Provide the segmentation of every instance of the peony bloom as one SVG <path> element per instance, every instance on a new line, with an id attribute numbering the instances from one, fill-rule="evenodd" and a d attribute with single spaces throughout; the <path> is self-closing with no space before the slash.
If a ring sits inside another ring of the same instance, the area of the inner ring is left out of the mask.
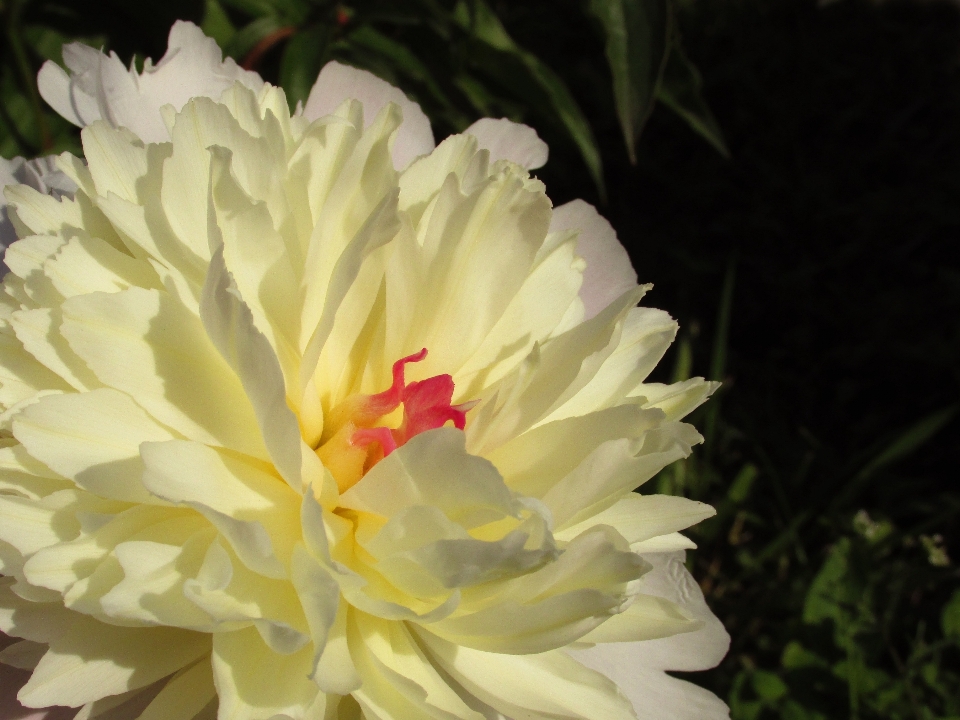
<path id="1" fill-rule="evenodd" d="M 701 439 L 682 419 L 714 389 L 700 378 L 669 386 L 644 382 L 676 334 L 675 322 L 663 311 L 635 306 L 644 294 L 610 225 L 583 201 L 555 208 L 527 169 L 545 160 L 545 147 L 528 128 L 486 120 L 436 147 L 379 82 L 336 64 L 325 69 L 303 113 L 290 115 L 282 90 L 235 81 L 216 98 L 197 97 L 159 111 L 165 134 L 155 143 L 103 114 L 82 131 L 86 163 L 65 153 L 58 167 L 77 187 L 73 197 L 55 198 L 21 183 L 5 190 L 21 239 L 10 247 L 0 304 L 0 630 L 22 640 L 0 653 L 0 660 L 33 671 L 18 697 L 25 707 L 70 706 L 89 719 L 111 711 L 146 720 L 497 718 L 722 718 L 727 709 L 710 694 L 663 672 L 711 667 L 724 655 L 728 640 L 681 561 L 691 543 L 677 532 L 712 514 L 711 507 L 680 498 L 631 492 Z"/>

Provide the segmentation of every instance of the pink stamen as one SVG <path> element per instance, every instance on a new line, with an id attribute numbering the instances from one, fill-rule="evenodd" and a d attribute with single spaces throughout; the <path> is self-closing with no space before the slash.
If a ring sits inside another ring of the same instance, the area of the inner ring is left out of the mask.
<path id="1" fill-rule="evenodd" d="M 465 429 L 466 414 L 476 403 L 470 402 L 455 406 L 451 405 L 455 386 L 452 377 L 448 373 L 405 384 L 405 367 L 407 363 L 422 361 L 428 353 L 424 347 L 420 352 L 398 360 L 393 366 L 393 385 L 385 391 L 368 397 L 364 405 L 364 415 L 371 417 L 371 421 L 391 412 L 403 404 L 403 420 L 399 428 L 393 429 L 385 427 L 361 428 L 355 431 L 351 438 L 351 444 L 363 447 L 375 442 L 379 444 L 385 457 L 415 436 L 425 431 L 441 427 L 449 421 L 458 429 Z"/>

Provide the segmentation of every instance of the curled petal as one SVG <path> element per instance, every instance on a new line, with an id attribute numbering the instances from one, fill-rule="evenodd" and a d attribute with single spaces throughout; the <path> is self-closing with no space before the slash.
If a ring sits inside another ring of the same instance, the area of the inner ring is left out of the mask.
<path id="1" fill-rule="evenodd" d="M 619 241 L 613 228 L 590 204 L 578 199 L 565 204 L 554 209 L 550 227 L 551 232 L 576 229 L 580 231 L 576 253 L 584 258 L 587 264 L 580 292 L 587 318 L 592 317 L 622 294 L 637 285 L 637 274 L 624 247 Z"/>
<path id="2" fill-rule="evenodd" d="M 330 61 L 321 71 L 311 91 L 304 109 L 304 116 L 310 120 L 332 114 L 347 99 L 358 99 L 363 105 L 364 125 L 369 126 L 383 107 L 390 102 L 400 105 L 404 120 L 394 143 L 392 155 L 395 167 L 399 170 L 406 168 L 413 160 L 432 151 L 435 143 L 429 120 L 418 104 L 407 98 L 402 91 L 367 71 Z"/>
<path id="3" fill-rule="evenodd" d="M 491 163 L 503 159 L 517 163 L 528 170 L 536 169 L 546 164 L 548 157 L 548 146 L 538 135 L 534 129 L 521 123 L 516 123 L 505 118 L 481 118 L 463 131 L 477 138 L 480 149 L 489 150 Z"/>

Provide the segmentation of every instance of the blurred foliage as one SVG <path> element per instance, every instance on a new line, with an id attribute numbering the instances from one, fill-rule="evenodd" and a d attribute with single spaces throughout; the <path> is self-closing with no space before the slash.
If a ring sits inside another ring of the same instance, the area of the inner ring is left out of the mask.
<path id="1" fill-rule="evenodd" d="M 550 162 L 539 172 L 556 204 L 578 196 L 602 203 L 642 278 L 658 282 L 651 302 L 679 317 L 682 335 L 653 379 L 667 382 L 701 374 L 725 382 L 715 397 L 691 418 L 706 440 L 691 458 L 668 468 L 645 487 L 715 504 L 718 516 L 693 529 L 692 569 L 733 638 L 732 651 L 717 670 L 688 676 L 728 700 L 735 720 L 960 719 L 960 490 L 957 483 L 960 386 L 960 99 L 960 9 L 952 2 L 767 0 L 550 0 L 356 0 L 142 0 L 0 0 L 4 39 L 0 47 L 0 155 L 79 150 L 78 132 L 41 104 L 31 80 L 44 59 L 59 61 L 62 43 L 75 40 L 116 51 L 125 62 L 161 57 L 173 18 L 194 19 L 235 59 L 285 88 L 292 106 L 305 100 L 321 66 L 331 58 L 370 69 L 421 102 L 440 138 L 485 115 L 530 122 L 550 145 Z"/>
<path id="2" fill-rule="evenodd" d="M 59 49 L 68 37 L 101 46 L 108 39 L 109 48 L 126 60 L 160 56 L 159 28 L 168 28 L 176 17 L 195 20 L 238 62 L 284 88 L 292 108 L 305 101 L 321 67 L 332 58 L 368 69 L 403 89 L 423 107 L 442 136 L 465 129 L 478 116 L 497 116 L 554 128 L 557 135 L 576 148 L 601 197 L 605 195 L 603 167 L 593 130 L 575 96 L 555 69 L 513 39 L 495 9 L 482 0 L 356 0 L 348 4 L 329 0 L 190 0 L 130 3 L 113 0 L 78 3 L 67 0 L 2 0 L 2 9 L 8 41 L 2 62 L 5 74 L 0 100 L 11 109 L 2 116 L 7 137 L 0 149 L 7 156 L 71 147 L 61 123 L 42 107 L 33 79 L 42 59 L 60 61 Z M 591 0 L 587 9 L 572 3 L 563 8 L 565 22 L 582 24 L 591 16 L 597 19 L 596 33 L 606 40 L 612 85 L 629 157 L 635 162 L 635 142 L 659 95 L 698 132 L 724 153 L 720 132 L 699 92 L 697 71 L 684 56 L 671 20 L 673 11 L 669 0 Z"/>

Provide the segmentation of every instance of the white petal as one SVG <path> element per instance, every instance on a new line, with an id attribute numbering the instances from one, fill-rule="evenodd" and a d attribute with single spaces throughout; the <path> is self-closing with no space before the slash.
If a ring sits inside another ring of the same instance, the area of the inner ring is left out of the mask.
<path id="1" fill-rule="evenodd" d="M 481 118 L 462 132 L 470 134 L 477 138 L 480 148 L 490 151 L 490 161 L 495 162 L 504 159 L 514 162 L 529 170 L 540 168 L 548 161 L 548 146 L 537 134 L 533 128 L 507 119 Z"/>
<path id="2" fill-rule="evenodd" d="M 695 671 L 713 668 L 720 663 L 730 647 L 730 637 L 720 622 L 707 606 L 699 586 L 684 565 L 685 552 L 648 554 L 643 556 L 654 568 L 641 579 L 640 591 L 665 598 L 677 604 L 686 615 L 704 622 L 704 627 L 692 633 L 642 643 L 638 652 L 642 653 L 644 665 L 661 669 L 681 671 Z"/>
<path id="3" fill-rule="evenodd" d="M 363 104 L 364 122 L 368 127 L 383 107 L 389 102 L 399 105 L 403 113 L 403 122 L 394 144 L 392 155 L 395 168 L 402 171 L 416 158 L 432 151 L 435 144 L 429 120 L 418 104 L 408 99 L 402 91 L 367 71 L 330 61 L 322 69 L 311 91 L 304 109 L 304 115 L 307 119 L 312 120 L 331 114 L 347 99 L 357 99 Z"/>
<path id="4" fill-rule="evenodd" d="M 601 216 L 592 205 L 578 199 L 553 209 L 550 232 L 565 230 L 580 230 L 576 252 L 588 262 L 579 294 L 586 309 L 586 318 L 592 317 L 626 291 L 636 286 L 637 276 L 627 253 L 609 222 Z"/>
<path id="5" fill-rule="evenodd" d="M 114 52 L 107 56 L 81 43 L 71 43 L 63 47 L 64 61 L 70 71 L 69 75 L 52 62 L 45 63 L 38 76 L 39 93 L 59 114 L 76 125 L 83 127 L 103 118 L 114 127 L 126 127 L 147 143 L 169 141 L 169 134 L 160 109 L 170 104 L 178 111 L 192 97 L 218 98 L 237 81 L 259 93 L 265 82 L 256 73 L 240 69 L 232 59 L 222 60 L 222 53 L 214 40 L 205 36 L 197 26 L 189 22 L 177 21 L 170 30 L 167 52 L 155 66 L 148 60 L 143 73 L 139 75 L 125 68 Z"/>
<path id="6" fill-rule="evenodd" d="M 726 705 L 712 693 L 694 684 L 671 677 L 662 671 L 643 665 L 643 647 L 652 642 L 666 642 L 661 640 L 638 643 L 620 643 L 601 645 L 585 650 L 566 650 L 570 655 L 584 665 L 603 674 L 615 682 L 623 693 L 632 701 L 638 720 L 726 720 L 730 715 Z"/>
<path id="7" fill-rule="evenodd" d="M 57 113 L 75 125 L 83 127 L 101 118 L 100 112 L 95 97 L 79 88 L 68 73 L 52 61 L 48 60 L 44 64 L 38 74 L 37 82 L 40 95 Z M 76 53 L 73 46 L 82 44 L 78 43 L 64 46 L 64 58 L 70 60 L 74 60 L 74 67 L 81 66 L 91 54 L 86 49 L 97 55 L 97 51 L 85 46 Z M 95 71 L 95 63 L 88 69 L 91 73 Z"/>

